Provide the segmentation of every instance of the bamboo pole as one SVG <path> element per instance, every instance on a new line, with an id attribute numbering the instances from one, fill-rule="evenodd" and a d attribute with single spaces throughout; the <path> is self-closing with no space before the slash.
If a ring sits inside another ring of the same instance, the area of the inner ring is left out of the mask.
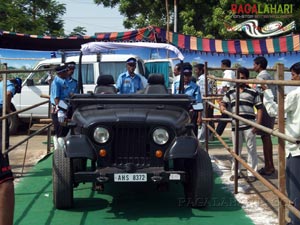
<path id="1" fill-rule="evenodd" d="M 7 151 L 4 153 L 7 154 L 14 149 L 24 143 L 28 140 L 40 133 L 46 129 L 48 129 L 51 125 L 52 127 L 52 123 L 46 125 L 45 126 L 38 130 L 33 133 L 13 146 L 9 147 Z"/>
<path id="2" fill-rule="evenodd" d="M 223 98 L 223 94 L 222 96 L 213 96 L 207 97 L 203 96 L 202 99 L 205 100 L 209 100 L 222 99 Z"/>
<path id="3" fill-rule="evenodd" d="M 31 70 L 6 70 L 8 71 L 4 70 L 0 70 L 0 74 L 4 73 L 8 74 L 15 73 L 26 73 L 37 72 L 41 72 L 54 70 L 53 68 L 51 69 L 47 69 Z"/>
<path id="4" fill-rule="evenodd" d="M 49 102 L 49 100 L 42 102 L 36 104 L 29 107 L 24 108 L 24 109 L 13 112 L 4 116 L 0 117 L 0 120 L 2 120 L 14 115 L 20 113 L 31 109 L 41 105 L 45 104 Z"/>
<path id="5" fill-rule="evenodd" d="M 213 79 L 220 81 L 228 81 L 238 83 L 256 84 L 267 84 L 278 85 L 295 86 L 300 86 L 300 81 L 294 81 L 288 80 L 290 81 L 280 80 L 266 80 L 250 79 L 246 80 L 242 79 L 233 79 L 221 78 L 210 75 L 208 78 Z"/>
<path id="6" fill-rule="evenodd" d="M 170 29 L 169 26 L 169 20 L 170 22 L 169 15 L 169 7 L 168 0 L 165 0 L 166 13 L 166 17 L 167 21 L 166 20 L 167 32 L 167 43 L 171 42 L 170 41 L 169 34 Z"/>
<path id="7" fill-rule="evenodd" d="M 282 193 L 286 193 L 286 188 L 285 183 L 286 185 L 285 172 L 285 144 L 284 139 L 280 138 L 278 140 L 278 188 Z M 278 95 L 277 93 L 278 99 L 278 106 L 282 106 L 283 107 L 278 107 L 278 120 L 279 132 L 283 133 L 285 132 L 284 109 L 284 86 L 279 85 L 281 86 L 278 86 Z M 284 202 L 281 200 L 279 201 L 278 214 L 279 225 L 283 225 L 286 223 L 285 220 L 285 206 Z M 283 76 L 284 72 L 284 69 L 283 64 L 278 64 L 277 69 L 278 69 L 279 81 L 281 81 L 285 78 Z M 296 81 L 291 81 L 294 82 Z"/>
<path id="8" fill-rule="evenodd" d="M 2 116 L 6 116 L 7 109 L 7 75 L 5 72 L 2 76 L 2 83 L 3 87 L 2 94 Z M 1 121 L 2 125 L 2 138 L 1 149 L 1 153 L 3 153 L 5 151 L 6 147 L 6 137 L 8 134 L 6 132 L 6 125 L 7 127 L 6 119 Z M 7 64 L 4 64 L 4 65 L 7 70 Z"/>
<path id="9" fill-rule="evenodd" d="M 204 64 L 205 81 L 205 91 L 204 96 L 208 96 L 208 77 L 207 79 L 208 72 L 207 67 L 208 63 L 206 61 Z M 207 123 L 205 123 L 201 126 L 205 126 L 205 146 L 208 152 L 209 147 L 208 149 L 208 140 L 209 134 L 207 126 Z M 206 103 L 203 105 L 205 106 L 204 111 L 205 109 L 205 116 L 209 115 L 208 114 L 208 106 L 210 106 Z"/>
<path id="10" fill-rule="evenodd" d="M 0 60 L 24 60 L 37 61 L 41 61 L 46 59 L 48 58 L 12 58 L 4 57 L 0 57 Z"/>
<path id="11" fill-rule="evenodd" d="M 234 142 L 235 148 L 234 150 L 236 155 L 239 155 L 239 122 L 240 122 L 238 118 L 235 118 L 235 130 L 234 132 L 235 138 Z M 234 193 L 237 194 L 238 192 L 238 170 L 239 162 L 237 159 L 233 159 L 235 160 L 234 175 Z M 236 93 L 235 111 L 236 114 L 239 115 L 240 95 L 240 89 L 239 91 L 240 84 L 238 83 L 236 83 L 236 87 L 235 88 L 236 90 L 235 95 Z M 239 80 L 239 75 L 236 71 L 236 76 Z"/>
<path id="12" fill-rule="evenodd" d="M 202 121 L 206 122 L 215 121 L 223 121 L 230 122 L 233 120 L 229 118 L 202 118 Z"/>
<path id="13" fill-rule="evenodd" d="M 257 128 L 261 130 L 262 130 L 267 133 L 284 139 L 292 143 L 300 144 L 300 140 L 298 139 L 296 139 L 287 135 L 286 135 L 283 133 L 273 130 L 269 128 L 267 128 L 252 121 L 250 121 L 244 118 L 234 114 L 226 110 L 225 110 L 222 112 L 228 115 L 233 118 L 238 119 L 249 125 Z M 219 107 L 209 102 L 207 103 L 209 104 L 215 108 L 219 109 L 220 111 Z"/>

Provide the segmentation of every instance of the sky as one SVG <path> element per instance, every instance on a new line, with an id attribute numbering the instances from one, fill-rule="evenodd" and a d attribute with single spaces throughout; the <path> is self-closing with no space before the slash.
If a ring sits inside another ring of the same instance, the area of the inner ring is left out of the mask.
<path id="1" fill-rule="evenodd" d="M 126 31 L 122 24 L 124 17 L 119 13 L 118 8 L 104 8 L 103 5 L 96 5 L 93 0 L 57 0 L 57 2 L 65 4 L 66 8 L 66 12 L 62 18 L 65 22 L 64 26 L 66 35 L 68 34 L 77 26 L 85 27 L 87 31 L 86 35 L 93 35 L 97 32 L 114 32 L 112 31 L 119 32 Z"/>

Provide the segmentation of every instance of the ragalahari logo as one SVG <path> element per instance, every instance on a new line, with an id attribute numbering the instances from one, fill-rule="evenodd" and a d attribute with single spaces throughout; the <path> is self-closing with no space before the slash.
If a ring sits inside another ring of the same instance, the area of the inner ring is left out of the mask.
<path id="1" fill-rule="evenodd" d="M 263 27 L 259 26 L 257 18 L 285 18 L 292 17 L 293 9 L 293 4 L 252 4 L 246 3 L 248 4 L 231 4 L 231 10 L 234 18 L 244 18 L 248 20 L 241 23 L 233 26 L 225 25 L 228 31 L 232 32 L 235 31 L 242 31 L 251 37 L 260 38 L 274 36 L 288 32 L 295 29 L 295 21 L 293 21 L 288 24 L 284 26 L 282 22 L 277 20 L 264 25 Z"/>
<path id="2" fill-rule="evenodd" d="M 247 20 L 247 21 L 231 27 L 232 26 L 227 26 L 227 31 L 233 32 L 234 31 L 243 31 L 248 35 L 251 37 L 260 38 L 274 36 L 285 33 L 294 29 L 295 27 L 295 21 L 293 21 L 284 27 L 281 21 L 277 21 L 271 22 L 267 24 L 262 27 L 259 26 L 257 20 Z"/>
<path id="3" fill-rule="evenodd" d="M 231 10 L 233 14 L 238 15 L 245 14 L 250 15 L 286 15 L 291 15 L 293 12 L 293 4 L 252 4 L 249 3 L 245 4 L 231 4 Z"/>

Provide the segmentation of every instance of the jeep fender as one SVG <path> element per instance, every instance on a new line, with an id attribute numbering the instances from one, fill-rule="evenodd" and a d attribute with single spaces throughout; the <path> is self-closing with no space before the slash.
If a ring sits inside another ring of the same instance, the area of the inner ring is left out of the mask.
<path id="1" fill-rule="evenodd" d="M 197 138 L 193 136 L 183 136 L 176 138 L 169 148 L 167 150 L 165 153 L 164 158 L 166 160 L 182 158 L 194 158 L 197 154 L 198 150 L 200 150 L 200 146 L 199 142 Z"/>
<path id="2" fill-rule="evenodd" d="M 92 144 L 88 138 L 84 135 L 72 135 L 68 137 L 66 141 L 66 157 L 71 158 L 87 158 L 92 160 L 96 160 L 96 152 Z"/>

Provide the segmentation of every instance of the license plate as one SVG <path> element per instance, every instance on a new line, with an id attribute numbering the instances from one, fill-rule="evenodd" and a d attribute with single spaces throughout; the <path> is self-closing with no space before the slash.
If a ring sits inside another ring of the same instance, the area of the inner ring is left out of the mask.
<path id="1" fill-rule="evenodd" d="M 170 174 L 169 176 L 169 180 L 180 180 L 180 174 Z"/>
<path id="2" fill-rule="evenodd" d="M 114 174 L 114 181 L 117 182 L 147 182 L 147 174 L 145 173 L 117 173 L 119 174 Z"/>

